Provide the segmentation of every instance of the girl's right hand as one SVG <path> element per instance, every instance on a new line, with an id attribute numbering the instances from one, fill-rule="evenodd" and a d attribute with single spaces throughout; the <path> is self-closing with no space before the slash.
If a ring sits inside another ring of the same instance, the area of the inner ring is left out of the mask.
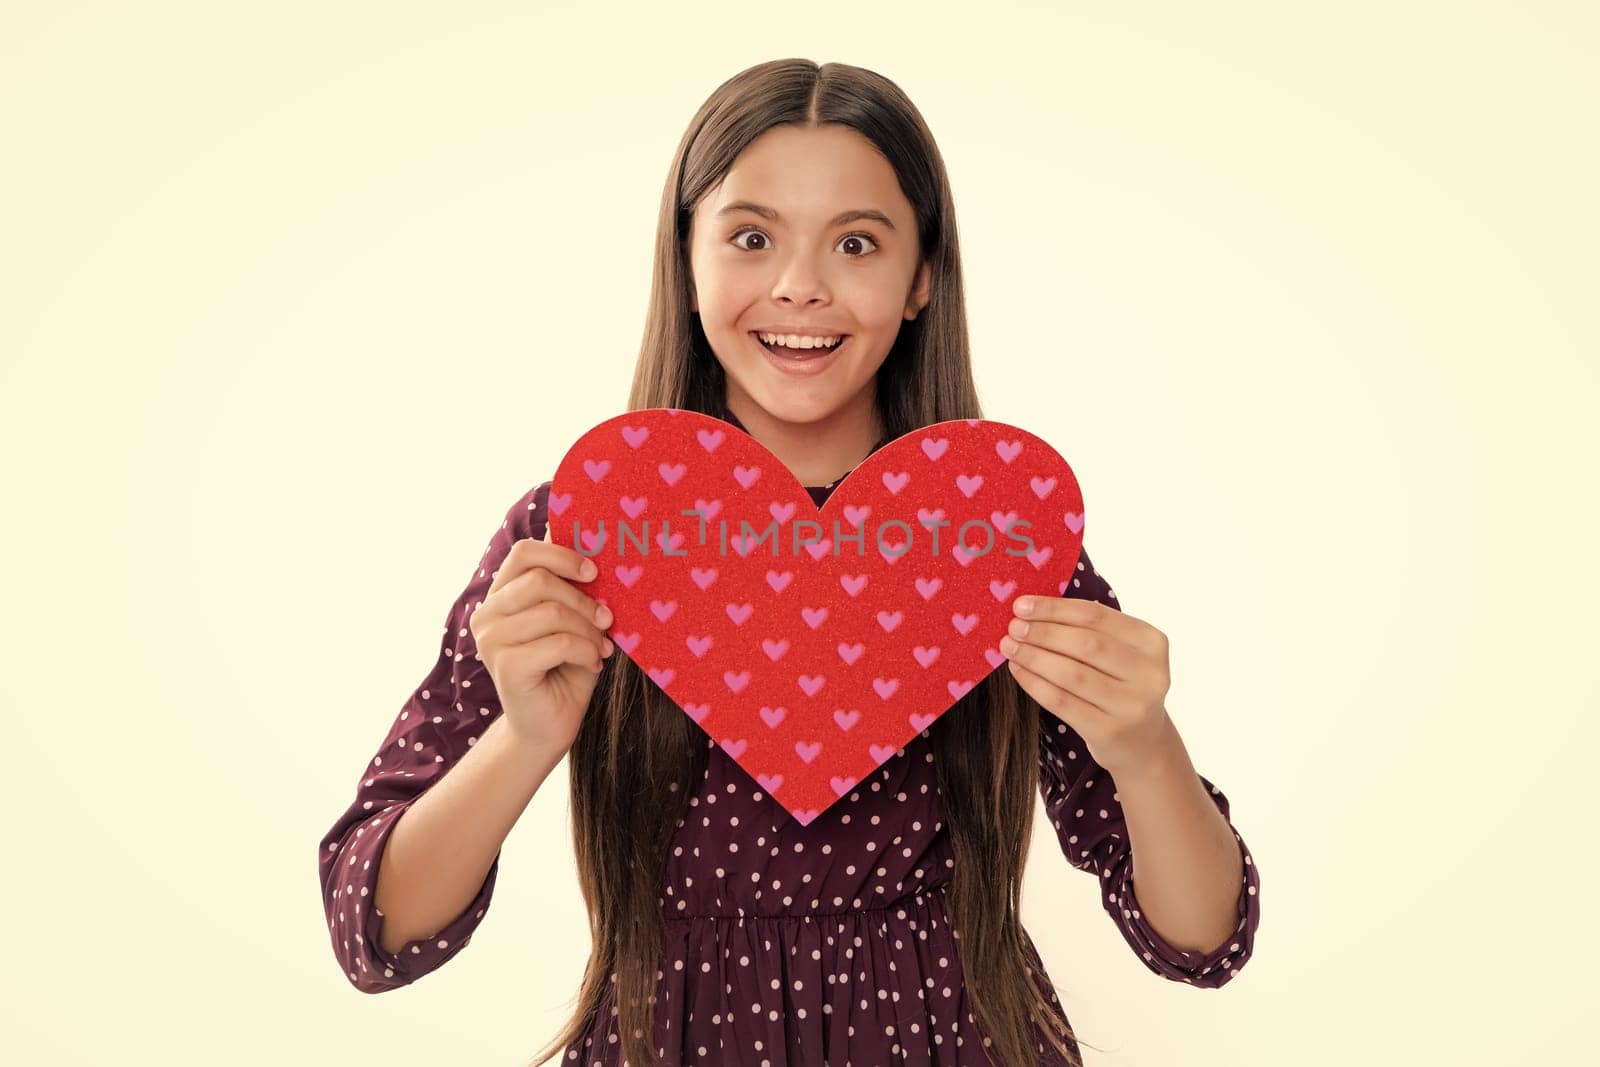
<path id="1" fill-rule="evenodd" d="M 610 611 L 571 583 L 593 580 L 595 563 L 574 549 L 549 542 L 548 525 L 542 540 L 524 538 L 515 543 L 497 573 L 487 596 L 468 620 L 481 659 L 492 679 L 504 713 L 513 732 L 558 758 L 571 749 L 604 663 L 616 646 L 602 631 L 614 622 Z"/>

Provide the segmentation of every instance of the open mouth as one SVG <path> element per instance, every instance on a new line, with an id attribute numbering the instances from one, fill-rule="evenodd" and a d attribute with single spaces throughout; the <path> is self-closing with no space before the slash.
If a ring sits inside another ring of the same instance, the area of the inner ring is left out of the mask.
<path id="1" fill-rule="evenodd" d="M 811 348 L 794 348 L 766 343 L 753 331 L 750 336 L 770 352 L 781 357 L 801 361 L 826 356 L 841 350 L 853 335 L 841 335 L 837 343 L 829 347 L 819 346 Z"/>

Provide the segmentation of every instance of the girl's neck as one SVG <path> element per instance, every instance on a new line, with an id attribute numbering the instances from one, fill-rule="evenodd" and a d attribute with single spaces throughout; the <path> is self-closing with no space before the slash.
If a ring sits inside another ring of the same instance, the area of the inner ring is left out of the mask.
<path id="1" fill-rule="evenodd" d="M 804 487 L 830 486 L 884 444 L 886 435 L 869 395 L 865 412 L 842 411 L 827 422 L 804 424 L 785 423 L 774 418 L 758 406 L 746 401 L 725 400 L 723 414 L 726 419 L 753 437 L 780 459 Z"/>

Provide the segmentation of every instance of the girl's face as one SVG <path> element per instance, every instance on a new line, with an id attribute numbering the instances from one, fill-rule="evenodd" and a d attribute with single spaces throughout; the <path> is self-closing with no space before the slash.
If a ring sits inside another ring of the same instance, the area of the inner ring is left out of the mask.
<path id="1" fill-rule="evenodd" d="M 921 263 L 913 208 L 901 191 L 893 169 L 864 136 L 847 127 L 827 126 L 818 128 L 776 127 L 744 149 L 722 182 L 703 198 L 693 214 L 690 238 L 692 306 L 728 380 L 728 404 L 738 415 L 757 407 L 783 423 L 826 423 L 821 429 L 875 422 L 872 383 L 904 320 L 913 319 L 928 301 L 930 265 Z M 843 339 L 832 350 L 806 349 L 789 356 L 769 351 L 757 335 L 768 332 Z"/>

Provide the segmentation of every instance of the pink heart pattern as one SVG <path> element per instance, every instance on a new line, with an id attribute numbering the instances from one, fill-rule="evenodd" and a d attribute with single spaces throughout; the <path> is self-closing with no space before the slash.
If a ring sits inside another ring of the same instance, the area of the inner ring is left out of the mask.
<path id="1" fill-rule="evenodd" d="M 595 559 L 601 573 L 583 588 L 613 610 L 615 645 L 804 826 L 906 745 L 1005 661 L 998 649 L 1019 594 L 1060 596 L 1068 589 L 1080 552 L 1084 525 L 1080 488 L 1067 462 L 1043 440 L 1010 424 L 970 418 L 937 423 L 888 442 L 841 480 L 820 510 L 780 460 L 752 437 L 719 419 L 685 409 L 637 410 L 595 425 L 568 450 L 552 480 L 550 537 Z"/>

